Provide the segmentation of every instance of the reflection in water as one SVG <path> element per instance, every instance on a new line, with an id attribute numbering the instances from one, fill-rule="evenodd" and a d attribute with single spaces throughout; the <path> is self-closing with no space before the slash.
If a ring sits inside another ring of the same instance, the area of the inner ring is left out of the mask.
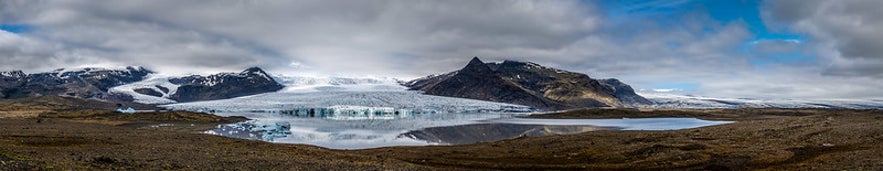
<path id="1" fill-rule="evenodd" d="M 490 113 L 470 114 L 417 114 L 397 115 L 393 112 L 391 117 L 382 117 L 386 114 L 373 115 L 368 112 L 350 116 L 341 114 L 320 116 L 262 113 L 216 113 L 222 116 L 244 116 L 255 120 L 223 126 L 205 133 L 238 138 L 253 139 L 282 143 L 310 144 L 335 149 L 359 149 L 392 146 L 412 146 L 448 144 L 461 144 L 501 140 L 523 136 L 537 136 L 571 134 L 602 129 L 657 130 L 682 129 L 729 123 L 725 121 L 708 121 L 691 118 L 656 118 L 634 119 L 534 119 L 518 118 L 521 114 Z M 281 130 L 284 134 L 279 134 L 276 123 L 289 123 L 291 129 Z"/>
<path id="2" fill-rule="evenodd" d="M 411 131 L 400 135 L 399 137 L 406 137 L 414 139 L 423 140 L 434 143 L 454 145 L 461 144 L 466 144 L 480 142 L 489 142 L 521 137 L 532 137 L 554 135 L 559 135 L 572 134 L 605 129 L 614 129 L 612 128 L 602 128 L 593 126 L 565 125 L 531 125 L 509 124 L 491 123 L 493 124 L 477 124 L 443 127 L 426 128 L 421 130 Z"/>

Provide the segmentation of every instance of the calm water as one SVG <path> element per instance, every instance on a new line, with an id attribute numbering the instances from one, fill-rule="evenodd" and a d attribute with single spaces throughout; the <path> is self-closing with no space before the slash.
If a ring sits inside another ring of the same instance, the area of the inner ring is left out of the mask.
<path id="1" fill-rule="evenodd" d="M 692 128 L 730 123 L 726 121 L 710 121 L 691 118 L 652 118 L 630 119 L 538 119 L 518 118 L 524 114 L 490 114 L 486 113 L 476 114 L 441 114 L 377 115 L 319 116 L 311 117 L 264 113 L 216 113 L 223 116 L 244 116 L 255 120 L 243 123 L 226 125 L 205 133 L 238 138 L 253 139 L 282 143 L 310 144 L 335 149 L 359 149 L 392 146 L 411 146 L 434 145 L 463 144 L 501 140 L 523 136 L 537 136 L 571 134 L 604 129 L 629 130 L 670 130 Z M 290 130 L 287 126 L 282 126 L 283 131 L 277 131 L 277 123 L 290 124 Z"/>

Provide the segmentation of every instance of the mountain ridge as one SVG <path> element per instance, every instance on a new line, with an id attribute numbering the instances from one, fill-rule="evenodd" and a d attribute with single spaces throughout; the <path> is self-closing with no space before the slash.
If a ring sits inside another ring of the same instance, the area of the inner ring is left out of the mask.
<path id="1" fill-rule="evenodd" d="M 168 98 L 183 101 L 211 100 L 244 96 L 280 90 L 284 87 L 259 67 L 252 67 L 238 73 L 222 73 L 205 76 L 194 75 L 172 78 L 166 81 L 174 81 L 178 84 L 160 84 L 137 87 L 130 84 L 141 82 L 156 73 L 143 67 L 137 66 L 130 66 L 122 68 L 105 68 L 91 67 L 68 69 L 70 68 L 62 68 L 47 72 L 25 73 L 20 70 L 6 71 L 0 72 L 0 99 L 15 99 L 45 96 L 57 96 L 120 102 L 137 102 L 142 95 L 163 98 Z M 130 91 L 118 89 L 127 86 L 131 87 Z M 162 102 L 177 102 L 171 100 Z"/>
<path id="2" fill-rule="evenodd" d="M 591 107 L 632 107 L 651 104 L 652 102 L 636 94 L 630 86 L 615 79 L 596 80 L 584 74 L 547 67 L 531 62 L 505 61 L 501 63 L 484 63 L 477 57 L 473 57 L 465 67 L 456 71 L 434 76 L 429 76 L 402 83 L 412 90 L 419 90 L 431 95 L 467 98 L 525 105 L 552 110 Z"/>
<path id="3" fill-rule="evenodd" d="M 115 96 L 107 92 L 110 88 L 132 82 L 138 81 L 142 79 L 153 72 L 142 67 L 129 66 L 121 69 L 95 68 L 91 67 L 72 70 L 62 68 L 47 72 L 43 72 L 27 74 L 19 70 L 13 71 L 8 71 L 0 73 L 0 99 L 11 99 L 33 97 L 48 95 L 55 96 L 65 96 L 82 98 L 87 99 L 113 99 L 118 100 L 126 98 Z"/>

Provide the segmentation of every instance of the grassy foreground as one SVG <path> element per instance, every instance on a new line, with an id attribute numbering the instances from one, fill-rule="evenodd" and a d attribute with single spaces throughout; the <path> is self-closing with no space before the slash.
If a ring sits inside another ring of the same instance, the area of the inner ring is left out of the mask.
<path id="1" fill-rule="evenodd" d="M 506 169 L 539 170 L 824 170 L 882 170 L 883 164 L 883 110 L 807 109 L 674 110 L 593 109 L 531 116 L 539 118 L 587 118 L 696 117 L 705 119 L 738 121 L 732 124 L 673 131 L 596 131 L 572 135 L 520 138 L 495 142 L 454 146 L 392 147 L 362 150 L 333 150 L 307 145 L 281 144 L 236 139 L 196 133 L 223 123 L 242 121 L 242 117 L 220 117 L 206 114 L 185 112 L 155 112 L 130 115 L 72 106 L 81 106 L 63 101 L 77 101 L 69 99 L 46 98 L 20 101 L 0 101 L 0 157 L 0 170 L 108 170 L 112 169 L 157 170 L 463 170 L 489 170 Z"/>

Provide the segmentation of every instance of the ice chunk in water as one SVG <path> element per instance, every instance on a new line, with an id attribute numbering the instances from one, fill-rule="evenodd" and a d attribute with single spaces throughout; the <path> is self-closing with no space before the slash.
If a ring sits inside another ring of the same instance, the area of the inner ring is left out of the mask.
<path id="1" fill-rule="evenodd" d="M 291 129 L 291 124 L 286 121 L 279 121 L 272 125 L 260 124 L 254 120 L 238 123 L 220 126 L 219 128 L 205 132 L 210 134 L 221 135 L 239 138 L 248 139 L 257 139 L 267 141 L 274 141 L 275 138 L 286 137 L 292 134 Z"/>
<path id="2" fill-rule="evenodd" d="M 291 133 L 291 125 L 289 122 L 285 121 L 278 121 L 280 122 L 276 122 L 275 125 L 276 127 L 274 131 L 280 133 L 284 135 L 290 135 Z"/>
<path id="3" fill-rule="evenodd" d="M 116 110 L 117 112 L 127 114 L 131 114 L 135 113 L 135 110 L 132 108 L 130 107 L 126 109 L 119 108 Z"/>

